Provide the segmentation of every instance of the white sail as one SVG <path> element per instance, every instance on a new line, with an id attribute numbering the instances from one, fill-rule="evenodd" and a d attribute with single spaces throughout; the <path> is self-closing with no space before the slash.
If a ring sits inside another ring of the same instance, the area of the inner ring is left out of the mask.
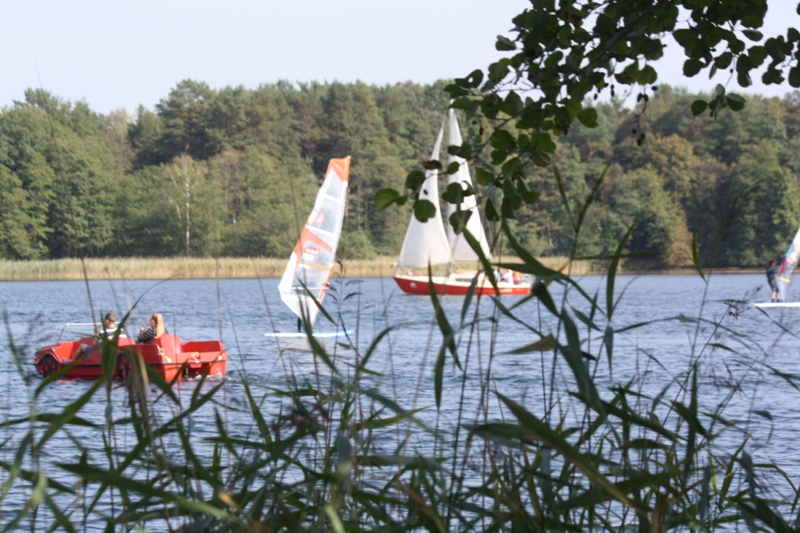
<path id="1" fill-rule="evenodd" d="M 476 195 L 465 196 L 460 206 L 462 212 L 471 211 L 471 215 L 465 228 L 479 241 L 484 254 L 488 260 L 492 257 L 477 207 Z M 447 227 L 452 257 L 452 261 L 477 261 L 477 256 L 470 246 L 463 234 L 456 234 L 449 222 Z M 449 158 L 451 163 L 456 162 L 460 165 L 457 172 L 449 176 L 448 183 L 465 183 L 472 187 L 472 182 L 467 163 L 463 158 L 454 155 Z M 454 109 L 449 109 L 449 146 L 461 146 L 462 140 L 457 118 Z M 448 203 L 447 208 L 448 219 L 458 209 L 455 205 Z"/>
<path id="2" fill-rule="evenodd" d="M 349 177 L 350 157 L 340 159 L 331 159 L 322 185 L 316 199 L 314 207 L 303 229 L 278 287 L 283 301 L 299 318 L 306 317 L 313 324 L 319 310 L 309 293 L 321 303 L 328 286 L 328 281 L 332 272 L 343 221 Z"/>
<path id="3" fill-rule="evenodd" d="M 451 259 L 450 246 L 440 214 L 439 205 L 438 180 L 438 170 L 428 170 L 419 195 L 419 199 L 429 199 L 436 208 L 436 214 L 425 222 L 421 222 L 412 215 L 403 243 L 398 261 L 398 266 L 408 268 L 422 268 L 430 265 L 449 263 Z M 431 155 L 431 160 L 439 160 L 439 155 L 443 134 L 444 125 L 443 121 L 438 134 L 434 148 Z"/>

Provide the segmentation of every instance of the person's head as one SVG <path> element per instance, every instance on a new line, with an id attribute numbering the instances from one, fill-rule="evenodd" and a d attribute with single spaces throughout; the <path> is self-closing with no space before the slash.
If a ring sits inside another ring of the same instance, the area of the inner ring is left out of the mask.
<path id="1" fill-rule="evenodd" d="M 116 315 L 113 313 L 107 313 L 104 318 L 104 325 L 106 329 L 112 329 L 116 328 Z"/>
<path id="2" fill-rule="evenodd" d="M 776 265 L 777 263 L 777 259 L 773 258 L 769 261 L 769 265 L 772 266 Z"/>
<path id="3" fill-rule="evenodd" d="M 162 315 L 158 313 L 155 313 L 150 315 L 150 325 L 154 327 L 155 331 L 155 337 L 157 338 L 163 335 L 165 331 L 164 328 L 163 319 Z"/>

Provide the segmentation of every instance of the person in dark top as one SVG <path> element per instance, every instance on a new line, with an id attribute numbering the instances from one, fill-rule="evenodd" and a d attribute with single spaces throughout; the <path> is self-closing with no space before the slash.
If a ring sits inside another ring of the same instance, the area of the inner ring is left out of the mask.
<path id="1" fill-rule="evenodd" d="M 163 324 L 163 318 L 161 314 L 155 313 L 150 315 L 149 322 L 150 326 L 146 328 L 143 324 L 140 329 L 140 332 L 137 338 L 137 343 L 141 344 L 150 343 L 154 340 L 160 337 L 167 332 Z"/>
<path id="2" fill-rule="evenodd" d="M 766 274 L 769 285 L 771 289 L 771 302 L 780 302 L 780 297 L 776 279 L 778 270 L 779 270 L 779 265 L 777 260 L 773 258 L 769 262 L 767 266 Z"/>

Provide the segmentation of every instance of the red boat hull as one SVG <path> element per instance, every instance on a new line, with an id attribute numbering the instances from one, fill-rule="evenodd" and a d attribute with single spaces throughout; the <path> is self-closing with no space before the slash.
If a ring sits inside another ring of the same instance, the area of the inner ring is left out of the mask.
<path id="1" fill-rule="evenodd" d="M 531 289 L 529 284 L 515 284 L 503 282 L 498 282 L 498 291 L 487 281 L 476 284 L 474 295 L 528 295 Z M 437 294 L 466 295 L 471 285 L 472 278 L 459 278 L 451 276 L 449 277 L 436 277 L 432 278 L 434 288 Z M 425 276 L 393 276 L 394 280 L 402 291 L 409 294 L 429 294 L 430 280 Z"/>
<path id="2" fill-rule="evenodd" d="M 163 378 L 168 381 L 202 376 L 219 377 L 225 376 L 228 356 L 221 342 L 217 340 L 182 342 L 177 336 L 166 334 L 148 344 L 137 344 L 125 337 L 120 338 L 115 350 L 114 379 L 123 379 L 133 371 L 133 366 L 144 362 Z M 44 346 L 34 354 L 34 364 L 38 374 L 45 377 L 63 368 L 68 367 L 63 377 L 74 379 L 97 379 L 102 376 L 101 353 L 100 345 L 91 336 L 74 341 L 64 341 L 57 344 Z"/>

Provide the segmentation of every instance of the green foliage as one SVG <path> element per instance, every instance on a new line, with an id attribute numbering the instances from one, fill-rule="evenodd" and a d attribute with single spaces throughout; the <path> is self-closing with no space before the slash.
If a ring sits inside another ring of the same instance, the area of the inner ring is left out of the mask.
<path id="1" fill-rule="evenodd" d="M 380 87 L 352 84 L 265 85 L 253 90 L 227 87 L 217 90 L 187 79 L 172 90 L 153 112 L 140 107 L 131 119 L 122 111 L 96 116 L 85 103 L 71 104 L 42 91 L 27 91 L 26 100 L 0 112 L 0 163 L 3 167 L 1 256 L 5 258 L 60 258 L 85 254 L 97 256 L 288 256 L 330 157 L 353 155 L 349 200 L 343 235 L 351 233 L 369 241 L 355 256 L 398 253 L 410 215 L 431 216 L 431 204 L 415 201 L 425 175 L 414 167 L 427 160 L 448 101 L 443 81 L 427 87 L 409 83 Z M 617 98 L 594 105 L 569 103 L 570 126 L 562 136 L 535 133 L 514 121 L 493 133 L 497 120 L 478 113 L 462 123 L 468 143 L 446 150 L 474 158 L 475 193 L 492 224 L 508 218 L 521 242 L 537 255 L 565 256 L 577 249 L 583 256 L 607 255 L 635 217 L 641 214 L 627 251 L 658 251 L 649 261 L 637 260 L 640 267 L 691 265 L 691 233 L 695 233 L 701 261 L 753 266 L 782 251 L 794 223 L 788 208 L 796 194 L 800 165 L 794 139 L 800 132 L 800 107 L 792 95 L 783 100 L 750 97 L 742 111 L 692 117 L 687 111 L 696 100 L 711 101 L 716 97 L 662 86 L 631 112 Z M 747 181 L 769 191 L 775 199 L 758 207 L 765 213 L 755 230 L 775 237 L 759 243 L 747 236 L 739 246 L 728 246 L 747 225 L 736 223 Z M 576 217 L 610 161 L 608 178 L 597 190 L 576 240 L 569 214 L 561 208 L 563 193 Z M 749 178 L 736 169 L 746 163 L 753 146 L 764 141 L 764 153 L 774 153 L 773 163 L 760 167 L 747 164 Z M 528 101 L 504 96 L 502 107 L 523 112 Z M 720 220 L 729 214 L 725 241 L 713 251 Z M 439 184 L 448 201 L 457 201 L 459 193 Z M 498 253 L 511 253 L 506 242 L 500 238 L 494 247 Z M 558 164 L 563 190 L 556 184 L 551 164 Z M 774 173 L 771 164 L 782 165 L 788 174 Z M 645 175 L 655 176 L 645 188 L 640 177 Z M 650 202 L 658 212 L 645 213 Z"/>
<path id="2" fill-rule="evenodd" d="M 349 259 L 374 259 L 377 254 L 367 234 L 362 230 L 355 230 L 357 231 L 344 233 L 341 237 L 337 254 L 338 257 L 345 261 Z"/>

